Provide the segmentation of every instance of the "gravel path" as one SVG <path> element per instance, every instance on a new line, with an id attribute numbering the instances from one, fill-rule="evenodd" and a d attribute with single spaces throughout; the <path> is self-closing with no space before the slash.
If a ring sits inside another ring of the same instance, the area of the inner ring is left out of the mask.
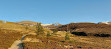
<path id="1" fill-rule="evenodd" d="M 17 40 L 11 45 L 11 47 L 7 49 L 23 49 L 22 42 L 21 40 Z"/>
<path id="2" fill-rule="evenodd" d="M 22 36 L 21 40 L 17 40 L 12 44 L 10 48 L 7 49 L 23 49 L 23 43 L 22 45 L 23 42 L 22 41 L 25 37 L 26 36 L 28 35 L 23 35 L 25 36 Z"/>

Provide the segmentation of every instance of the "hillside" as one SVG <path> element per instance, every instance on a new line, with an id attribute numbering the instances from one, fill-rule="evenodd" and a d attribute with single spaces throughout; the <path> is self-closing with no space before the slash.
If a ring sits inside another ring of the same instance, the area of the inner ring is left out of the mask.
<path id="1" fill-rule="evenodd" d="M 32 35 L 36 35 L 35 31 L 35 27 L 30 27 L 29 25 L 27 29 L 25 28 L 28 26 L 25 25 L 15 24 L 17 23 L 11 22 L 5 22 L 4 24 L 4 21 L 0 21 L 0 49 L 7 49 L 12 45 L 14 41 L 19 40 L 23 37 L 22 36 L 27 34 Z M 48 32 L 52 32 L 48 29 L 44 29 L 44 33 Z"/>
<path id="2" fill-rule="evenodd" d="M 97 34 L 111 34 L 111 25 L 102 24 L 88 23 L 71 23 L 69 24 L 60 26 L 58 29 L 58 30 L 63 31 L 67 31 L 67 29 L 72 32 L 79 32 L 77 33 L 82 32 L 83 32 L 87 34 L 87 35 L 91 34 L 89 35 L 94 34 L 92 35 Z"/>
<path id="3" fill-rule="evenodd" d="M 13 41 L 19 40 L 21 39 L 23 35 L 29 35 L 25 37 L 23 41 L 23 43 L 24 49 L 107 49 L 111 48 L 111 38 L 109 37 L 101 37 L 85 36 L 79 36 L 69 33 L 70 40 L 65 40 L 65 36 L 67 32 L 61 31 L 53 33 L 51 30 L 44 28 L 44 35 L 39 37 L 39 36 L 36 35 L 35 31 L 35 27 L 30 27 L 30 25 L 26 31 L 26 25 L 22 25 L 11 22 L 2 23 L 2 21 L 0 21 L 0 49 L 7 49 L 15 42 Z M 101 24 L 97 25 L 99 24 L 89 23 L 91 24 L 86 23 L 88 24 L 84 23 L 86 24 L 82 23 L 83 24 L 79 23 L 75 25 L 74 25 L 74 29 L 75 28 L 77 28 L 73 30 L 72 27 L 73 29 L 73 27 L 70 25 L 68 26 L 71 26 L 72 28 L 70 28 L 70 31 L 75 32 L 75 31 L 77 32 L 81 32 L 85 31 L 88 32 L 86 31 L 91 32 L 93 29 L 93 31 L 99 29 L 99 27 L 102 28 L 107 28 L 106 30 L 108 30 L 109 29 L 110 31 L 110 26 L 108 29 L 107 27 L 109 26 L 107 25 L 102 25 L 102 27 L 98 26 Z M 48 32 L 52 35 L 49 37 L 45 36 L 47 35 L 47 31 Z M 66 25 L 63 25 L 63 26 L 59 28 L 59 29 L 63 27 L 66 29 L 64 26 Z M 95 26 L 93 27 L 91 29 L 91 26 Z M 77 25 L 80 24 L 82 25 Z M 106 32 L 104 29 L 103 30 Z M 104 26 L 106 27 L 103 27 Z"/>
<path id="4" fill-rule="evenodd" d="M 0 49 L 8 49 L 15 40 L 18 40 L 22 38 L 22 33 L 21 35 L 19 31 L 11 30 L 4 29 L 0 29 Z"/>
<path id="5" fill-rule="evenodd" d="M 107 38 L 95 37 L 90 37 L 78 36 L 70 34 L 70 40 L 65 40 L 63 35 L 65 35 L 65 32 L 59 32 L 54 35 L 54 33 L 52 36 L 48 37 L 48 40 L 47 37 L 42 37 L 44 38 L 40 37 L 32 36 L 28 36 L 25 38 L 36 38 L 40 41 L 36 42 L 31 42 L 31 40 L 27 42 L 24 42 L 24 49 L 110 49 L 111 47 L 110 48 L 111 44 L 111 38 Z"/>

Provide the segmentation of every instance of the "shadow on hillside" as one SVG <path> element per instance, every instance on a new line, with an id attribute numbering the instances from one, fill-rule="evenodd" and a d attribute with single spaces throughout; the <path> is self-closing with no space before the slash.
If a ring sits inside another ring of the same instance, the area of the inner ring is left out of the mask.
<path id="1" fill-rule="evenodd" d="M 79 36 L 86 36 L 88 35 L 84 32 L 73 32 L 71 33 Z"/>
<path id="2" fill-rule="evenodd" d="M 97 34 L 89 33 L 88 34 L 84 32 L 73 32 L 71 33 L 79 36 L 91 36 L 102 37 L 110 37 L 111 35 L 109 34 L 99 34 L 95 33 Z"/>
<path id="3" fill-rule="evenodd" d="M 110 37 L 110 34 L 94 34 L 94 36 L 99 37 Z"/>
<path id="4" fill-rule="evenodd" d="M 24 47 L 23 43 L 18 43 L 20 44 L 16 45 L 20 47 L 17 49 L 24 49 Z"/>

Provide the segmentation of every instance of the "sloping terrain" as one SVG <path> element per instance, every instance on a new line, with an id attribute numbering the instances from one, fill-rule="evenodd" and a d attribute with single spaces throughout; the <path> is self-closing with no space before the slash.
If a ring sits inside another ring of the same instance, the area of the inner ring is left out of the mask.
<path id="1" fill-rule="evenodd" d="M 12 22 L 8 22 L 4 23 L 1 21 L 0 22 L 0 28 L 2 29 L 15 30 L 20 31 L 25 30 L 25 26 L 17 24 Z"/>
<path id="2" fill-rule="evenodd" d="M 64 37 L 65 36 L 59 36 L 63 34 L 58 34 L 58 37 L 57 35 L 53 35 L 49 37 L 48 36 L 48 40 L 47 37 L 42 37 L 44 38 L 40 37 L 32 36 L 28 36 L 25 38 L 29 37 L 27 38 L 36 38 L 40 40 L 42 42 L 24 42 L 24 49 L 110 49 L 111 47 L 111 38 L 106 38 L 94 37 L 90 37 L 76 36 L 70 36 L 70 40 L 66 40 L 65 42 Z"/>
<path id="3" fill-rule="evenodd" d="M 2 23 L 4 22 L 2 21 L 0 21 L 0 49 L 7 49 L 12 45 L 14 41 L 21 39 L 23 34 L 28 32 L 31 31 L 30 29 L 26 30 L 26 26 L 21 25 L 11 22 Z M 31 28 L 31 27 L 30 26 L 30 28 Z"/>
<path id="4" fill-rule="evenodd" d="M 68 31 L 66 30 L 73 32 L 74 33 L 75 32 L 79 32 L 77 33 L 82 32 L 83 32 L 87 34 L 88 35 L 102 34 L 107 34 L 111 35 L 111 25 L 102 24 L 88 23 L 69 23 L 71 24 L 64 25 L 58 28 L 58 30 L 63 31 Z"/>
<path id="5" fill-rule="evenodd" d="M 22 38 L 22 34 L 20 34 L 20 32 L 12 30 L 0 29 L 0 49 L 8 49 L 15 40 L 18 40 Z"/>
<path id="6" fill-rule="evenodd" d="M 31 34 L 27 36 L 26 36 L 23 42 L 24 48 L 25 49 L 69 49 L 67 48 L 72 49 L 110 49 L 111 47 L 111 37 L 102 37 L 86 36 L 78 36 L 71 34 L 70 35 L 70 40 L 65 40 L 65 36 L 67 32 L 63 32 L 63 31 L 52 33 L 52 31 L 48 29 L 44 29 L 44 31 L 45 35 L 40 37 L 37 37 L 35 33 L 34 34 L 35 30 L 35 27 L 28 27 L 27 31 L 26 28 L 26 26 L 24 25 L 20 25 L 12 22 L 2 23 L 2 21 L 0 21 L 0 49 L 8 49 L 14 42 L 15 41 L 21 39 L 23 35 L 27 34 Z M 78 32 L 93 33 L 105 33 L 109 34 L 110 32 L 110 25 L 106 25 L 98 24 L 100 25 L 92 23 L 88 24 L 89 23 L 85 24 L 87 23 L 83 24 L 79 23 L 79 24 L 68 25 L 70 26 L 67 28 L 71 28 L 69 30 L 73 32 Z M 66 29 L 67 31 L 66 26 L 66 25 L 64 25 L 58 29 Z M 50 37 L 46 37 L 47 32 L 50 32 L 51 34 L 51 36 Z"/>
<path id="7" fill-rule="evenodd" d="M 35 32 L 34 34 L 35 30 L 35 27 L 28 27 L 26 30 L 26 25 L 22 25 L 11 22 L 2 23 L 4 22 L 2 21 L 0 21 L 0 49 L 8 49 L 10 46 L 11 48 L 11 46 L 14 42 L 15 41 L 21 39 L 23 35 L 28 34 L 35 35 Z M 45 34 L 47 32 L 52 32 L 50 30 L 46 29 L 44 29 Z"/>

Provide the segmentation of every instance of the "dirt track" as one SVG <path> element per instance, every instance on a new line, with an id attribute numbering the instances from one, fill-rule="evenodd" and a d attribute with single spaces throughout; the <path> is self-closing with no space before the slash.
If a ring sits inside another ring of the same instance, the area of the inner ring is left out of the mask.
<path id="1" fill-rule="evenodd" d="M 22 41 L 21 40 L 16 40 L 11 46 L 11 47 L 7 49 L 23 49 L 22 45 Z"/>

